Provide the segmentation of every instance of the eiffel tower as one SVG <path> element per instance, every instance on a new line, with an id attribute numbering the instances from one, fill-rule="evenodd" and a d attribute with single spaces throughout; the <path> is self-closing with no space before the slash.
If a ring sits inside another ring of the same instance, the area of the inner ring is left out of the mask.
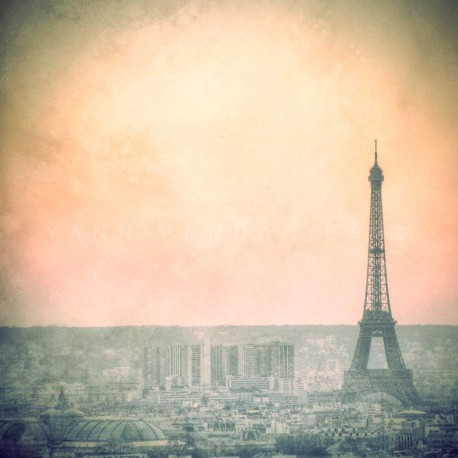
<path id="1" fill-rule="evenodd" d="M 401 401 L 404 406 L 412 406 L 422 403 L 412 382 L 412 371 L 406 368 L 399 346 L 395 330 L 396 321 L 392 318 L 387 279 L 386 268 L 381 189 L 384 178 L 382 170 L 377 161 L 377 141 L 375 141 L 375 162 L 370 171 L 369 179 L 371 187 L 370 223 L 367 276 L 363 319 L 359 321 L 360 331 L 351 366 L 349 370 L 345 372 L 341 398 L 345 402 L 352 402 L 360 395 L 380 392 L 389 394 Z M 384 347 L 388 369 L 367 369 L 373 336 L 383 338 Z"/>

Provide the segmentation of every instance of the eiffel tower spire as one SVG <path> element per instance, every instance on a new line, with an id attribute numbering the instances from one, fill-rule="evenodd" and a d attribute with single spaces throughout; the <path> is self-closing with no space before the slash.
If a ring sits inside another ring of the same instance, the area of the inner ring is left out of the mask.
<path id="1" fill-rule="evenodd" d="M 382 203 L 382 183 L 384 179 L 383 172 L 378 163 L 377 152 L 377 142 L 375 139 L 375 159 L 369 175 L 371 191 L 368 258 L 365 297 L 363 315 L 362 319 L 359 323 L 360 331 L 351 366 L 349 370 L 345 372 L 342 391 L 344 400 L 354 400 L 359 394 L 380 392 L 390 394 L 397 398 L 405 405 L 412 405 L 419 404 L 420 400 L 412 381 L 412 372 L 406 368 L 399 346 L 395 330 L 396 321 L 392 317 L 387 278 Z M 383 341 L 388 368 L 375 370 L 368 369 L 372 337 L 382 337 Z"/>
<path id="2" fill-rule="evenodd" d="M 385 249 L 382 204 L 382 183 L 384 179 L 383 172 L 377 161 L 377 140 L 375 140 L 375 159 L 373 167 L 370 170 L 369 180 L 371 184 L 371 196 L 368 257 L 366 289 L 363 319 L 379 319 L 392 320 L 386 269 Z"/>

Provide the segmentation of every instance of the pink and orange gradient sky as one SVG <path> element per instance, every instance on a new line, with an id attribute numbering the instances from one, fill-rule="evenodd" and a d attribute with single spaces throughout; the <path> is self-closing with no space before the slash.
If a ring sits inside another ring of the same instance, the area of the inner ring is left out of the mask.
<path id="1" fill-rule="evenodd" d="M 379 139 L 379 161 L 386 175 L 383 190 L 388 276 L 393 314 L 400 324 L 458 323 L 458 36 L 454 28 L 458 7 L 455 2 L 335 1 L 114 1 L 94 2 L 38 0 L 12 3 L 3 11 L 0 87 L 1 296 L 0 325 L 67 325 L 82 326 L 148 324 L 172 325 L 261 324 L 355 324 L 362 315 L 366 269 L 370 189 L 367 174 L 373 162 L 373 141 Z"/>

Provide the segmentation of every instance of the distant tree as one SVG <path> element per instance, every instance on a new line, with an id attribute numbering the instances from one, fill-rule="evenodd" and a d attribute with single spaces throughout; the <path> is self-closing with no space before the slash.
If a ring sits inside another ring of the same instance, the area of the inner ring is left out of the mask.
<path id="1" fill-rule="evenodd" d="M 241 458 L 250 458 L 257 454 L 262 453 L 263 451 L 264 450 L 256 446 L 241 446 L 237 451 L 237 455 Z"/>
<path id="2" fill-rule="evenodd" d="M 175 435 L 169 439 L 169 452 L 177 456 L 185 454 L 189 454 L 189 450 L 194 447 L 195 443 L 194 437 L 190 434 L 186 433 L 181 433 Z"/>
<path id="3" fill-rule="evenodd" d="M 147 453 L 148 458 L 168 458 L 169 454 L 170 454 L 169 450 L 168 450 L 164 448 L 156 449 L 150 450 Z"/>
<path id="4" fill-rule="evenodd" d="M 192 457 L 195 458 L 209 458 L 210 454 L 207 449 L 196 447 L 192 452 Z"/>
<path id="5" fill-rule="evenodd" d="M 209 406 L 208 405 L 208 402 L 209 400 L 207 395 L 203 394 L 201 398 L 201 405 L 205 407 Z"/>
<path id="6" fill-rule="evenodd" d="M 277 436 L 275 448 L 277 452 L 285 454 L 304 456 L 326 456 L 327 454 L 326 450 L 331 444 L 331 440 L 324 438 L 320 435 L 306 434 L 300 435 L 285 435 Z"/>
<path id="7" fill-rule="evenodd" d="M 351 452 L 356 455 L 361 456 L 366 456 L 369 449 L 367 445 L 367 440 L 360 438 L 346 437 L 341 444 L 341 448 L 347 452 Z"/>

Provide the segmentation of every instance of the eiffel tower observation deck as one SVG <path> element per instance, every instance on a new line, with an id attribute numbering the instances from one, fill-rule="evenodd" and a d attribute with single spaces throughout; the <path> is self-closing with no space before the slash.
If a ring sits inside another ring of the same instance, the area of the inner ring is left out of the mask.
<path id="1" fill-rule="evenodd" d="M 418 405 L 421 401 L 413 384 L 412 373 L 405 365 L 398 342 L 395 330 L 396 321 L 392 317 L 387 277 L 385 251 L 382 204 L 382 183 L 384 179 L 383 172 L 378 163 L 377 152 L 377 141 L 375 141 L 375 161 L 370 171 L 369 179 L 371 187 L 369 242 L 366 286 L 363 316 L 359 324 L 360 330 L 351 366 L 349 370 L 345 372 L 342 393 L 343 402 L 351 402 L 357 399 L 359 395 L 378 393 L 387 393 L 398 399 L 405 407 Z M 381 337 L 383 342 L 388 369 L 369 369 L 368 366 L 372 340 L 373 337 Z"/>

